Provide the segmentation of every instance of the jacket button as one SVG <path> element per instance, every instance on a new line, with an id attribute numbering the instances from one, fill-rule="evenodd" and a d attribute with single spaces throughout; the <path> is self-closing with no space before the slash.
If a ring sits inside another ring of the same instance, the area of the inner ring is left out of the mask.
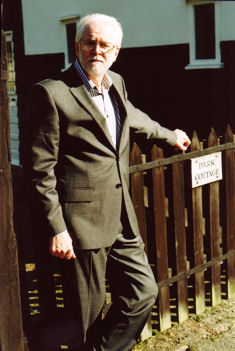
<path id="1" fill-rule="evenodd" d="M 119 184 L 116 184 L 116 188 L 118 189 L 118 188 L 122 187 L 121 183 L 117 183 Z"/>

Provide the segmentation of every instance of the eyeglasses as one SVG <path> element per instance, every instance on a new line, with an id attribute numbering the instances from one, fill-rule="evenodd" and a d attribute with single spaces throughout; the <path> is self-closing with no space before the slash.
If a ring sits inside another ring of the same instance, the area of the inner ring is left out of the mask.
<path id="1" fill-rule="evenodd" d="M 84 50 L 88 51 L 95 48 L 98 44 L 99 45 L 100 51 L 103 53 L 107 53 L 114 49 L 115 48 L 117 48 L 117 46 L 112 44 L 112 43 L 100 41 L 92 40 L 80 40 L 81 46 L 83 49 Z"/>

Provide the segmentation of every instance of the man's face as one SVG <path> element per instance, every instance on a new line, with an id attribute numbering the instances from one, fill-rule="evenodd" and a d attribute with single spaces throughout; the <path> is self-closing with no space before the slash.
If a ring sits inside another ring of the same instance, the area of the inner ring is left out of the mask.
<path id="1" fill-rule="evenodd" d="M 94 80 L 101 79 L 116 59 L 119 52 L 119 48 L 113 46 L 117 45 L 118 41 L 118 34 L 116 34 L 115 29 L 112 25 L 105 23 L 101 23 L 91 23 L 86 26 L 84 30 L 83 35 L 79 43 L 75 43 L 76 55 L 81 65 L 88 75 L 90 79 Z M 111 45 L 111 50 L 106 52 L 105 53 L 106 49 L 103 50 L 106 44 Z M 85 45 L 88 43 L 92 43 L 95 45 Z M 95 42 L 101 43 L 96 45 Z"/>

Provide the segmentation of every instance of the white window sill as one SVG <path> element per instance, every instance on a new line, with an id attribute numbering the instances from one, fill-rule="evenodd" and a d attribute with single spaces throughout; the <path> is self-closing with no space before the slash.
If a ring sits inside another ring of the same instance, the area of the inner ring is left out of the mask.
<path id="1" fill-rule="evenodd" d="M 218 63 L 208 63 L 196 62 L 194 63 L 188 64 L 185 68 L 186 70 L 199 69 L 220 69 L 224 67 L 224 64 L 222 62 Z"/>
<path id="2" fill-rule="evenodd" d="M 22 168 L 21 163 L 20 165 L 19 159 L 13 158 L 12 157 L 11 164 L 11 165 L 16 166 L 18 166 Z"/>

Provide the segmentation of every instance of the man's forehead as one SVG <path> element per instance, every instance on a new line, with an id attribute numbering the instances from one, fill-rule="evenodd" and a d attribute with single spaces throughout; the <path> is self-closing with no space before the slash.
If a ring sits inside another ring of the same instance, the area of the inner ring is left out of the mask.
<path id="1" fill-rule="evenodd" d="M 105 22 L 99 22 L 92 22 L 86 25 L 85 29 L 84 27 L 83 38 L 87 37 L 91 38 L 89 37 L 100 39 L 104 39 L 105 41 L 109 41 L 113 42 L 117 40 L 118 35 L 115 30 L 115 26 L 109 23 Z"/>

